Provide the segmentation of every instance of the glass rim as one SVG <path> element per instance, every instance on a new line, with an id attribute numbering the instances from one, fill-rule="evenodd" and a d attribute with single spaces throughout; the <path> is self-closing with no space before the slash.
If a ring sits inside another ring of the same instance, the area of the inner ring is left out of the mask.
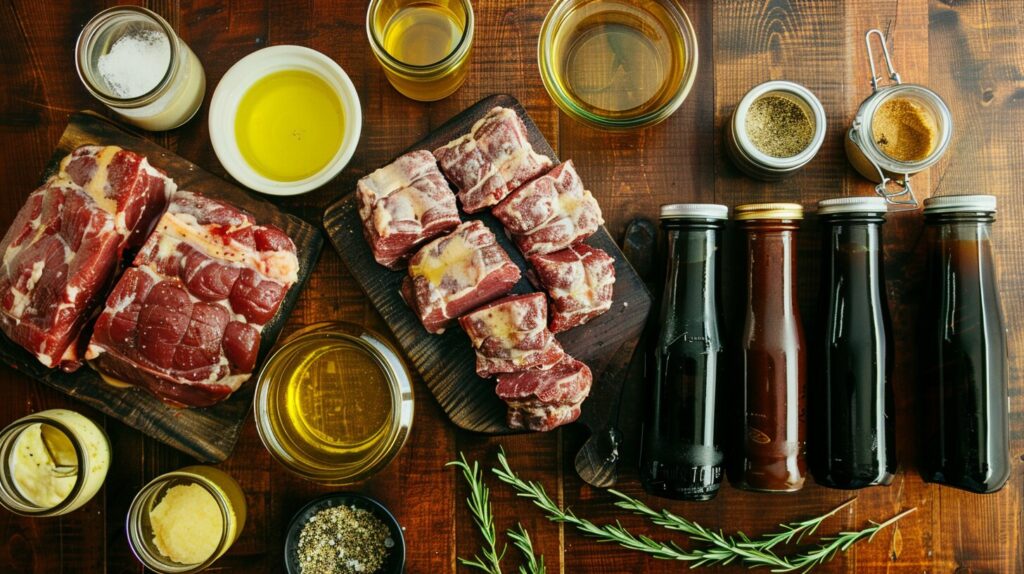
<path id="1" fill-rule="evenodd" d="M 384 47 L 374 24 L 374 17 L 382 6 L 382 0 L 371 0 L 367 8 L 366 27 L 372 50 L 381 62 L 388 68 L 402 73 L 416 75 L 427 75 L 443 69 L 461 60 L 471 47 L 475 25 L 475 20 L 471 0 L 458 0 L 465 12 L 465 23 L 458 43 L 440 60 L 431 64 L 417 65 L 404 62 L 395 57 Z"/>
<path id="2" fill-rule="evenodd" d="M 857 112 L 854 122 L 859 121 L 858 137 L 853 141 L 862 152 L 884 170 L 894 174 L 913 174 L 928 168 L 938 162 L 945 153 L 952 139 L 953 127 L 951 111 L 943 99 L 934 91 L 924 86 L 916 84 L 898 84 L 881 88 L 863 101 Z M 939 112 L 935 114 L 936 128 L 939 132 L 939 142 L 928 156 L 920 160 L 912 162 L 899 161 L 885 154 L 875 143 L 872 134 L 872 123 L 878 107 L 888 100 L 901 94 L 915 96 L 928 102 Z"/>

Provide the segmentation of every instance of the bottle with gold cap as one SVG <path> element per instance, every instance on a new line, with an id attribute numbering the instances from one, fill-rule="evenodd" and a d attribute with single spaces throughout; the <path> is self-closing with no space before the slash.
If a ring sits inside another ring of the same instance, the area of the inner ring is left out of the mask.
<path id="1" fill-rule="evenodd" d="M 746 260 L 747 290 L 742 340 L 740 344 L 743 424 L 730 471 L 730 479 L 738 487 L 751 490 L 775 492 L 789 492 L 801 489 L 806 477 L 805 444 L 806 427 L 805 404 L 806 355 L 804 334 L 796 298 L 796 232 L 803 217 L 802 206 L 790 203 L 741 204 L 735 208 L 735 217 L 746 233 Z"/>

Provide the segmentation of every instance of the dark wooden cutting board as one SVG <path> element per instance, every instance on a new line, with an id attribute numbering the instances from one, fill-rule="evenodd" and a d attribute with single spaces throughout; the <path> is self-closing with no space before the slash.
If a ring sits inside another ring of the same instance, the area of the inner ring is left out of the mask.
<path id="1" fill-rule="evenodd" d="M 85 366 L 73 373 L 47 369 L 25 350 L 0 333 L 0 360 L 31 377 L 59 390 L 132 427 L 204 462 L 221 462 L 229 456 L 238 439 L 242 423 L 250 409 L 254 388 L 252 378 L 228 399 L 212 407 L 183 409 L 170 407 L 141 388 L 117 388 L 103 382 L 96 372 Z M 277 338 L 316 262 L 323 244 L 322 234 L 317 227 L 293 215 L 286 214 L 273 205 L 211 174 L 153 142 L 127 132 L 109 120 L 91 112 L 73 113 L 44 176 L 48 177 L 56 170 L 60 159 L 81 145 L 116 145 L 145 155 L 151 164 L 167 172 L 175 181 L 179 189 L 191 190 L 213 198 L 225 200 L 249 212 L 261 223 L 273 224 L 284 230 L 295 242 L 299 263 L 298 281 L 289 291 L 274 318 L 264 326 L 257 369 Z"/>
<path id="2" fill-rule="evenodd" d="M 461 428 L 482 433 L 497 434 L 512 432 L 505 423 L 506 405 L 494 394 L 494 382 L 477 377 L 474 368 L 475 356 L 467 336 L 456 325 L 441 335 L 428 334 L 398 293 L 404 272 L 391 271 L 377 264 L 363 235 L 354 192 L 327 208 L 324 219 L 325 228 L 342 259 L 390 327 L 399 343 L 451 420 Z M 613 435 L 624 375 L 651 306 L 651 298 L 646 288 L 603 226 L 586 242 L 609 253 L 615 260 L 616 279 L 612 309 L 581 327 L 557 335 L 567 352 L 589 365 L 594 375 L 594 384 L 590 395 L 583 405 L 579 421 L 591 430 L 594 441 Z M 433 150 L 470 131 L 472 125 L 496 105 L 514 109 L 525 122 L 530 140 L 536 151 L 559 161 L 554 151 L 518 101 L 507 95 L 495 95 L 484 99 L 456 116 L 407 150 Z M 489 214 L 460 214 L 464 220 L 480 219 L 494 232 L 502 246 L 525 274 L 526 264 L 521 254 L 507 238 L 499 222 Z M 535 291 L 524 276 L 514 289 L 515 294 Z M 603 465 L 603 455 L 586 464 Z M 580 173 L 585 185 L 588 174 Z"/>

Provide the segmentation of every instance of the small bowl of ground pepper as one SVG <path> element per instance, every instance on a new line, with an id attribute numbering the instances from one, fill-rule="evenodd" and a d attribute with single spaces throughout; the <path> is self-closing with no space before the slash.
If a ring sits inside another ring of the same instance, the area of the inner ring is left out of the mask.
<path id="1" fill-rule="evenodd" d="M 285 546 L 285 562 L 288 574 L 398 574 L 404 571 L 405 557 L 405 545 L 401 527 L 389 510 L 380 502 L 370 497 L 354 493 L 333 493 L 315 499 L 305 505 L 293 518 L 289 526 Z"/>

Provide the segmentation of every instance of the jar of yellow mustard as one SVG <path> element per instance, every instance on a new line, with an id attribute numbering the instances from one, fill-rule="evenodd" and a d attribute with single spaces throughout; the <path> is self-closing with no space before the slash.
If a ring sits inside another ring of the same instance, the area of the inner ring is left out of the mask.
<path id="1" fill-rule="evenodd" d="M 64 409 L 50 409 L 21 418 L 0 431 L 0 504 L 12 512 L 27 516 L 56 516 L 72 512 L 87 503 L 101 488 L 110 465 L 110 445 L 107 436 L 95 423 L 77 412 Z"/>
<path id="2" fill-rule="evenodd" d="M 210 466 L 191 466 L 159 476 L 142 488 L 133 500 L 127 516 L 126 527 L 129 545 L 135 556 L 146 568 L 161 574 L 187 574 L 201 571 L 209 567 L 231 547 L 243 529 L 246 517 L 246 505 L 243 491 L 236 481 L 226 473 Z"/>

